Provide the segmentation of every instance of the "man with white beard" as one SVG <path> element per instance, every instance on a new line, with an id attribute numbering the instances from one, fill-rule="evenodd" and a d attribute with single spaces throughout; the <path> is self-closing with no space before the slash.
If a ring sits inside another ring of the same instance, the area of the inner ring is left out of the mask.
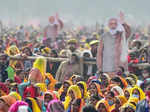
<path id="1" fill-rule="evenodd" d="M 97 63 L 98 69 L 99 71 L 111 74 L 113 74 L 118 70 L 116 69 L 120 66 L 126 67 L 124 68 L 127 69 L 127 58 L 128 52 L 127 43 L 127 39 L 130 35 L 131 31 L 129 26 L 124 22 L 124 17 L 123 13 L 120 13 L 120 22 L 119 20 L 115 18 L 111 18 L 108 23 L 109 31 L 103 34 L 102 39 L 101 37 L 98 49 L 97 58 Z"/>

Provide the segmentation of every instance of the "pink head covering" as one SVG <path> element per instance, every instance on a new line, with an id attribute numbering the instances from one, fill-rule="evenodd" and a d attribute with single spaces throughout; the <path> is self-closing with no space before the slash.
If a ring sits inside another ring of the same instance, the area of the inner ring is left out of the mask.
<path id="1" fill-rule="evenodd" d="M 91 76 L 91 78 L 90 76 L 88 80 L 87 83 L 88 85 L 93 79 L 97 79 L 97 77 L 95 76 Z"/>
<path id="2" fill-rule="evenodd" d="M 22 101 L 18 101 L 16 102 L 9 108 L 9 112 L 18 112 L 19 105 L 20 106 L 28 106 L 28 104 L 26 102 Z"/>
<path id="3" fill-rule="evenodd" d="M 65 112 L 64 107 L 64 106 L 61 101 L 57 100 L 53 100 L 49 102 L 48 107 L 46 112 Z"/>

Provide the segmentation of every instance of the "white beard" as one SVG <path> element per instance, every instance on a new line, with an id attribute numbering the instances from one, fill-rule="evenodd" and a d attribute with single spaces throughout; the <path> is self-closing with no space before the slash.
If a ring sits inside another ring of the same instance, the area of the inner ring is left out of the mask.
<path id="1" fill-rule="evenodd" d="M 114 35 L 118 32 L 124 32 L 125 30 L 123 26 L 119 23 L 116 24 L 118 24 L 116 29 L 110 29 L 109 32 L 113 35 Z"/>

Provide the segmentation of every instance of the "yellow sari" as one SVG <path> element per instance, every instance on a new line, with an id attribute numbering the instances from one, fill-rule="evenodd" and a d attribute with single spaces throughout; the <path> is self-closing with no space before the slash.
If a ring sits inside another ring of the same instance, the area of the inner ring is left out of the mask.
<path id="1" fill-rule="evenodd" d="M 33 108 L 32 112 L 41 112 L 41 111 L 35 99 L 34 99 L 30 97 L 28 98 L 32 103 L 32 110 Z"/>
<path id="2" fill-rule="evenodd" d="M 73 85 L 69 87 L 65 100 L 64 105 L 65 110 L 67 110 L 69 106 L 71 100 L 72 100 L 70 96 L 69 97 L 69 92 L 72 91 L 73 91 L 75 98 L 76 99 L 78 99 L 82 97 L 81 92 L 78 86 L 77 85 Z"/>

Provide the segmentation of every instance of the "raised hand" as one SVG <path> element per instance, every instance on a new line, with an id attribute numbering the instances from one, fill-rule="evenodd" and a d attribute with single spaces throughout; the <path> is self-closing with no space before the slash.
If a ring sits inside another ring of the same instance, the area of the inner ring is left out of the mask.
<path id="1" fill-rule="evenodd" d="M 123 12 L 121 10 L 119 13 L 119 20 L 121 24 L 122 22 L 122 25 L 125 21 L 125 16 Z"/>

